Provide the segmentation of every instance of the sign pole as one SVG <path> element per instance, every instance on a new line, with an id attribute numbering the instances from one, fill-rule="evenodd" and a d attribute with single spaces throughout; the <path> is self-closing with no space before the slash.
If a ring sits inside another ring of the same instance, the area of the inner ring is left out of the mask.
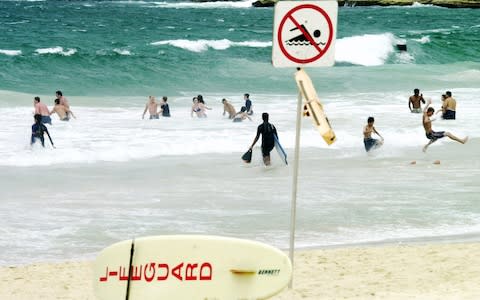
<path id="1" fill-rule="evenodd" d="M 297 195 L 298 177 L 300 146 L 301 119 L 302 105 L 302 93 L 299 91 L 297 102 L 296 132 L 295 141 L 295 150 L 293 172 L 292 192 L 291 203 L 290 233 L 290 242 L 289 255 L 292 265 L 292 269 L 294 264 L 294 254 L 295 234 L 296 212 L 296 201 Z M 293 274 L 289 285 L 290 290 L 293 284 Z M 300 68 L 296 69 L 299 70 Z"/>

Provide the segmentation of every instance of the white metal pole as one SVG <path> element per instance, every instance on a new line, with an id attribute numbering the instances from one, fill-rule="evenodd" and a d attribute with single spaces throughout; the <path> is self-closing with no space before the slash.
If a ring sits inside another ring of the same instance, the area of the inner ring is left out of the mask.
<path id="1" fill-rule="evenodd" d="M 294 264 L 294 254 L 295 234 L 296 212 L 297 183 L 298 181 L 299 156 L 300 150 L 300 134 L 301 128 L 302 106 L 302 93 L 299 91 L 297 103 L 296 133 L 295 142 L 295 150 L 293 172 L 292 192 L 291 205 L 290 231 L 290 244 L 289 255 L 292 265 L 292 269 Z M 289 285 L 290 290 L 293 284 L 293 274 Z"/>

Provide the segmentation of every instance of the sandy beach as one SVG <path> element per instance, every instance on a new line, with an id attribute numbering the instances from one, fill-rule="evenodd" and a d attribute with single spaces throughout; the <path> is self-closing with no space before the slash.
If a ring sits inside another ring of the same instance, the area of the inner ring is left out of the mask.
<path id="1" fill-rule="evenodd" d="M 296 299 L 364 299 L 368 298 L 391 299 L 480 299 L 480 243 L 462 244 L 396 245 L 298 251 L 295 256 L 293 289 L 284 291 L 273 298 L 277 300 Z M 38 264 L 25 266 L 0 268 L 0 299 L 94 299 L 91 282 L 92 272 L 92 262 L 66 262 L 54 264 Z"/>

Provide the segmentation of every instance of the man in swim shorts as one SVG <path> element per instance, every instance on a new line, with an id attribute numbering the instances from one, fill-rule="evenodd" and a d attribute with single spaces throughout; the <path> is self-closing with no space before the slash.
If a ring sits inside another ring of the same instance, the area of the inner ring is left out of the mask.
<path id="1" fill-rule="evenodd" d="M 434 114 L 434 108 L 430 107 L 431 102 L 431 98 L 427 102 L 427 104 L 424 109 L 423 120 L 423 125 L 425 130 L 426 136 L 426 137 L 431 141 L 423 147 L 423 152 L 426 152 L 427 149 L 429 145 L 430 145 L 439 139 L 444 137 L 446 136 L 453 140 L 463 144 L 467 143 L 468 137 L 461 139 L 451 134 L 452 133 L 442 131 L 438 132 L 433 131 L 431 123 L 433 120 L 429 118 Z"/>
<path id="2" fill-rule="evenodd" d="M 374 123 L 374 118 L 370 116 L 367 120 L 367 124 L 364 128 L 363 132 L 364 136 L 364 145 L 366 152 L 368 152 L 373 149 L 374 149 L 383 145 L 383 137 L 378 133 L 373 125 Z M 372 133 L 374 133 L 379 136 L 382 140 L 374 139 L 372 137 Z"/>
<path id="3" fill-rule="evenodd" d="M 408 105 L 411 112 L 414 113 L 421 113 L 422 111 L 421 106 L 421 102 L 425 104 L 425 101 L 423 97 L 423 94 L 420 94 L 420 92 L 418 88 L 417 88 L 415 89 L 414 90 L 414 95 L 410 96 L 409 99 Z"/>
<path id="4" fill-rule="evenodd" d="M 274 136 L 278 137 L 276 129 L 273 125 L 268 122 L 269 118 L 269 113 L 263 113 L 262 115 L 263 123 L 258 126 L 256 136 L 252 144 L 249 149 L 250 151 L 258 140 L 261 134 L 262 136 L 262 142 L 261 146 L 263 159 L 264 163 L 266 166 L 270 165 L 270 153 L 273 149 L 275 145 L 275 141 Z"/>
<path id="5" fill-rule="evenodd" d="M 50 114 L 50 113 L 47 106 L 43 103 L 41 103 L 40 98 L 40 97 L 36 96 L 38 97 L 34 97 L 34 102 L 35 114 L 39 114 L 41 117 L 41 119 L 42 123 L 52 125 Z"/>
<path id="6" fill-rule="evenodd" d="M 159 116 L 157 111 L 158 107 L 158 103 L 156 101 L 154 96 L 149 96 L 149 100 L 146 104 L 144 111 L 142 115 L 142 118 L 143 120 L 146 113 L 148 109 L 150 116 L 149 120 L 150 119 L 159 119 Z"/>

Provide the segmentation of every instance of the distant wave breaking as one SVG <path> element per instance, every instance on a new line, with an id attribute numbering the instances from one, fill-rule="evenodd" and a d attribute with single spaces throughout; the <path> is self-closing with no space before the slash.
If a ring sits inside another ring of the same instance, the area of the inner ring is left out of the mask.
<path id="1" fill-rule="evenodd" d="M 21 50 L 8 50 L 0 49 L 0 54 L 6 55 L 9 56 L 15 56 L 23 54 Z"/>
<path id="2" fill-rule="evenodd" d="M 248 0 L 244 1 L 222 1 L 200 2 L 160 2 L 138 1 L 118 1 L 118 3 L 125 4 L 132 4 L 141 5 L 154 8 L 158 7 L 165 8 L 203 8 L 207 9 L 214 8 L 251 8 L 254 0 Z"/>
<path id="3" fill-rule="evenodd" d="M 223 50 L 227 49 L 231 47 L 244 47 L 263 48 L 272 46 L 272 42 L 252 41 L 234 42 L 227 39 L 217 40 L 191 40 L 179 39 L 177 40 L 169 40 L 153 42 L 152 41 L 151 45 L 169 45 L 180 48 L 190 51 L 195 52 L 201 52 L 206 51 L 210 48 L 217 50 Z"/>
<path id="4" fill-rule="evenodd" d="M 385 64 L 385 63 L 388 58 L 394 51 L 395 38 L 393 34 L 389 33 L 384 33 L 382 34 L 369 34 L 349 37 L 338 39 L 336 43 L 335 61 L 340 62 L 344 62 L 366 66 L 377 66 Z"/>
<path id="5" fill-rule="evenodd" d="M 56 46 L 58 47 L 46 48 L 40 48 L 35 50 L 36 53 L 41 55 L 48 54 L 57 54 L 65 56 L 69 56 L 74 55 L 77 51 L 76 49 L 70 48 L 66 50 L 62 49 L 64 48 L 62 47 Z"/>

